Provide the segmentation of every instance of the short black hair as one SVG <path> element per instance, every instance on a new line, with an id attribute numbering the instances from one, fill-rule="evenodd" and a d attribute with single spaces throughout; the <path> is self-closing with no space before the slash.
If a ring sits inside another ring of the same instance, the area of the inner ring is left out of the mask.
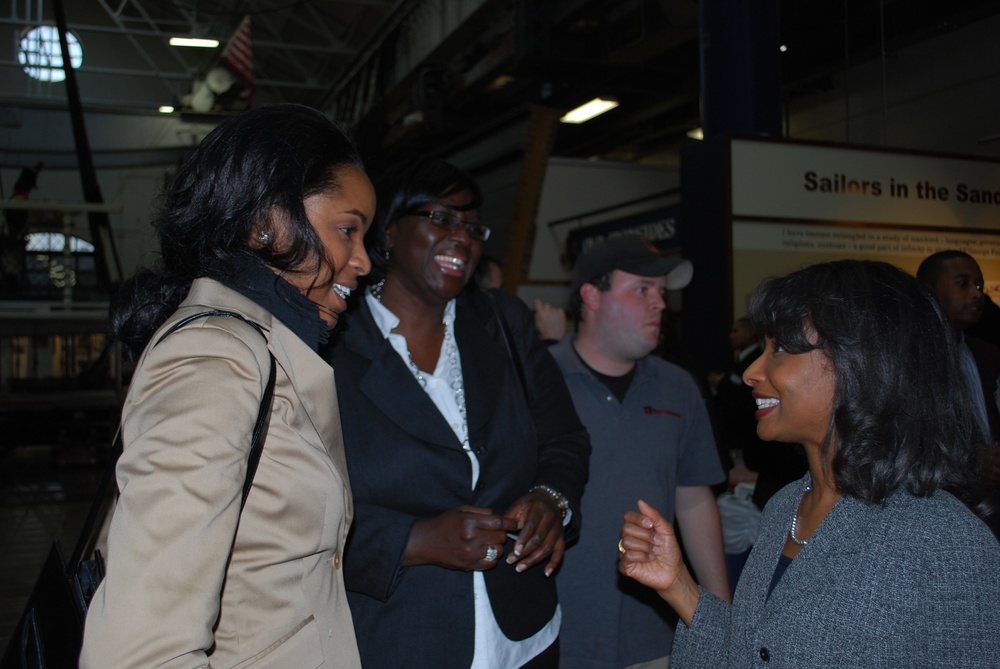
<path id="1" fill-rule="evenodd" d="M 293 270 L 308 262 L 326 260 L 324 247 L 305 213 L 303 200 L 312 195 L 338 188 L 339 171 L 348 166 L 364 167 L 354 143 L 337 123 L 317 110 L 298 104 L 276 104 L 247 111 L 227 119 L 210 132 L 166 184 L 155 223 L 161 255 L 152 269 L 142 270 L 123 285 L 111 306 L 112 334 L 124 345 L 127 356 L 135 358 L 161 323 L 176 309 L 197 277 L 211 277 L 242 285 L 242 266 L 248 257 L 281 270 Z M 253 246 L 253 230 L 267 225 L 276 216 L 284 217 L 291 232 L 290 244 L 276 253 L 272 245 Z"/>
<path id="2" fill-rule="evenodd" d="M 767 280 L 755 290 L 750 301 L 750 314 L 756 330 L 792 354 L 818 350 L 831 362 L 836 376 L 831 425 L 827 436 L 826 453 L 834 440 L 833 467 L 838 491 L 869 503 L 881 503 L 901 486 L 916 496 L 926 496 L 941 488 L 965 496 L 981 490 L 985 444 L 959 364 L 955 334 L 933 293 L 915 278 L 885 262 L 844 260 L 810 266 L 780 278 Z"/>
<path id="3" fill-rule="evenodd" d="M 568 310 L 570 316 L 578 326 L 582 321 L 583 309 L 583 299 L 579 289 L 578 289 L 570 295 Z M 611 270 L 597 277 L 591 281 L 585 282 L 593 285 L 601 292 L 607 292 L 611 289 L 613 273 L 618 270 Z"/>
<path id="4" fill-rule="evenodd" d="M 926 285 L 933 288 L 944 268 L 944 264 L 948 261 L 959 258 L 976 262 L 974 258 L 969 254 L 963 251 L 953 249 L 936 252 L 923 260 L 918 268 L 916 275 L 919 280 Z"/>
<path id="5" fill-rule="evenodd" d="M 364 241 L 373 267 L 366 280 L 373 284 L 385 278 L 391 256 L 385 243 L 386 232 L 391 225 L 404 216 L 415 212 L 424 206 L 467 191 L 470 195 L 470 201 L 456 210 L 463 211 L 477 209 L 482 205 L 483 197 L 479 186 L 471 175 L 451 163 L 439 160 L 423 159 L 413 159 L 401 163 L 373 177 L 378 209 Z"/>

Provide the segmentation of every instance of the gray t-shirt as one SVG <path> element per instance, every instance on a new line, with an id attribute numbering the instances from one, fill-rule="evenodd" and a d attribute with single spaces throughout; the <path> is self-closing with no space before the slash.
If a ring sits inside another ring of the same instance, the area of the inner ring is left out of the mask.
<path id="1" fill-rule="evenodd" d="M 676 618 L 667 604 L 647 588 L 618 574 L 618 544 L 625 511 L 635 509 L 639 498 L 658 508 L 669 521 L 674 519 L 676 486 L 712 485 L 724 479 L 704 400 L 689 372 L 651 355 L 639 361 L 631 386 L 622 403 L 584 365 L 573 349 L 570 337 L 549 349 L 563 372 L 576 409 L 592 440 L 590 475 L 581 504 L 581 533 L 579 542 L 568 550 L 556 578 L 563 615 L 560 637 L 561 668 L 612 669 L 669 655 Z"/>

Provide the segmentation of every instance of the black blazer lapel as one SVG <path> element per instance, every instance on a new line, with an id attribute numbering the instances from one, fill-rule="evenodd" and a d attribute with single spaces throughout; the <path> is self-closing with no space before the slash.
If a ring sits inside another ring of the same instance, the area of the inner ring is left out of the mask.
<path id="1" fill-rule="evenodd" d="M 361 301 L 358 310 L 352 314 L 349 332 L 345 332 L 343 343 L 372 362 L 361 379 L 358 390 L 383 414 L 404 431 L 423 441 L 448 448 L 461 449 L 461 445 L 442 415 L 418 383 L 400 356 L 378 329 L 365 302 Z"/>
<path id="2" fill-rule="evenodd" d="M 492 422 L 499 403 L 500 394 L 504 387 L 509 367 L 504 349 L 494 337 L 500 335 L 481 321 L 482 315 L 464 306 L 460 299 L 456 311 L 455 335 L 459 348 L 462 365 L 464 386 L 466 394 L 467 419 L 472 447 L 481 453 L 487 439 L 478 437 Z"/>

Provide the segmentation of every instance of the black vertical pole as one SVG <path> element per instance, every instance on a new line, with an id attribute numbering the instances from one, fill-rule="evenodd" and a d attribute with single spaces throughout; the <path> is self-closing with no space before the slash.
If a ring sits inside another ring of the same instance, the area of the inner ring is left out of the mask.
<path id="1" fill-rule="evenodd" d="M 59 33 L 68 103 L 71 118 L 77 157 L 85 203 L 100 203 L 104 202 L 97 178 L 85 125 L 79 90 L 71 60 L 67 38 L 68 30 L 62 0 L 53 0 L 53 7 Z M 113 286 L 108 255 L 105 244 L 110 245 L 111 257 L 115 263 L 116 277 L 121 278 L 121 269 L 110 228 L 110 220 L 107 212 L 88 212 L 88 221 L 95 250 L 95 267 L 100 284 L 111 293 Z"/>
<path id="2" fill-rule="evenodd" d="M 777 0 L 699 0 L 699 16 L 701 83 L 701 112 L 704 141 L 681 152 L 682 217 L 686 224 L 684 253 L 695 265 L 694 279 L 684 293 L 683 335 L 694 356 L 708 369 L 723 369 L 732 356 L 726 335 L 733 317 L 732 272 L 732 238 L 729 214 L 730 199 L 729 142 L 732 135 L 781 137 L 780 73 Z M 735 305 L 741 312 L 744 305 Z"/>

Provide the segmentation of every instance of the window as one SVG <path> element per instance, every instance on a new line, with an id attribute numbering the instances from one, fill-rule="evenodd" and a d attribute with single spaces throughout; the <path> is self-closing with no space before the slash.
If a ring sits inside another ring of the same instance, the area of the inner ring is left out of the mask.
<path id="1" fill-rule="evenodd" d="M 65 79 L 58 29 L 53 26 L 39 26 L 27 30 L 22 34 L 18 51 L 19 61 L 28 75 L 37 80 L 47 82 L 59 82 Z M 68 32 L 67 37 L 71 66 L 78 69 L 83 63 L 83 49 L 74 33 Z"/>
<path id="2" fill-rule="evenodd" d="M 72 289 L 75 299 L 107 299 L 100 287 L 97 277 L 93 243 L 74 236 L 69 237 L 69 256 L 66 252 L 66 235 L 55 232 L 37 232 L 26 235 L 23 281 L 18 293 L 23 298 L 41 300 L 63 298 L 65 289 Z"/>
<path id="3" fill-rule="evenodd" d="M 63 252 L 65 249 L 66 238 L 64 234 L 60 233 L 46 232 L 38 232 L 27 235 L 26 242 L 26 250 L 32 252 Z M 70 252 L 83 252 L 94 253 L 94 246 L 89 242 L 71 235 L 70 240 Z"/>

